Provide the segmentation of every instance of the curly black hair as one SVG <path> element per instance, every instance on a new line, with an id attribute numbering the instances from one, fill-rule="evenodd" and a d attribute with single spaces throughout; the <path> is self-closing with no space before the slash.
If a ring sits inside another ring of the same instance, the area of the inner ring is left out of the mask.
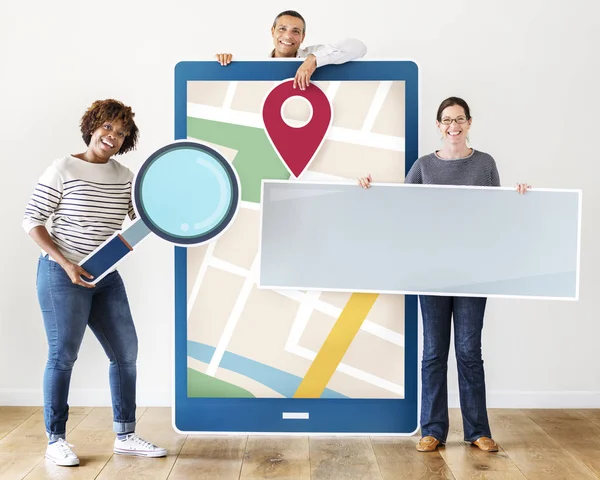
<path id="1" fill-rule="evenodd" d="M 128 132 L 120 149 L 116 154 L 119 155 L 135 149 L 139 134 L 139 130 L 134 121 L 135 114 L 130 107 L 117 100 L 111 99 L 94 101 L 81 118 L 80 127 L 84 142 L 88 146 L 95 130 L 102 126 L 105 122 L 120 121 Z"/>

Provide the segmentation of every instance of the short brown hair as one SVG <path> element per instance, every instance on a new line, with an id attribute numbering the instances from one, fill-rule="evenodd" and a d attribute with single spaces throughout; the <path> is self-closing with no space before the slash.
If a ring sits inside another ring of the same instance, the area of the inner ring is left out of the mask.
<path id="1" fill-rule="evenodd" d="M 119 120 L 128 132 L 122 145 L 117 155 L 125 153 L 136 148 L 138 138 L 139 130 L 134 121 L 135 114 L 130 107 L 125 105 L 121 102 L 113 99 L 97 100 L 89 107 L 81 118 L 80 127 L 84 143 L 89 146 L 92 134 L 105 122 Z"/>
<path id="2" fill-rule="evenodd" d="M 471 119 L 471 115 L 470 108 L 466 101 L 459 97 L 453 96 L 447 98 L 439 105 L 436 118 L 441 122 L 441 115 L 444 110 L 448 107 L 457 105 L 463 108 L 467 119 Z"/>
<path id="3" fill-rule="evenodd" d="M 287 10 L 278 14 L 274 19 L 272 27 L 275 28 L 277 23 L 277 21 L 280 17 L 285 16 L 291 16 L 300 19 L 303 23 L 303 33 L 307 32 L 306 31 L 306 23 L 304 17 L 296 11 L 291 10 Z"/>

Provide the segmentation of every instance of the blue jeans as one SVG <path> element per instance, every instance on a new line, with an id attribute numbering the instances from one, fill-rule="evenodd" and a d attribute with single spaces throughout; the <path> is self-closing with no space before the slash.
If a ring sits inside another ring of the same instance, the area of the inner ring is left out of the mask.
<path id="1" fill-rule="evenodd" d="M 460 402 L 465 442 L 471 442 L 482 436 L 492 437 L 487 416 L 485 381 L 483 362 L 481 351 L 481 335 L 487 298 L 428 296 L 419 296 L 423 320 L 423 331 L 424 339 L 422 365 L 422 387 L 421 428 L 423 436 L 432 436 L 445 444 L 449 430 L 447 380 L 447 364 L 450 342 L 452 317 L 454 321 L 454 333 L 459 385 Z"/>
<path id="2" fill-rule="evenodd" d="M 115 271 L 106 276 L 92 289 L 73 284 L 64 270 L 59 264 L 45 256 L 39 258 L 37 276 L 37 291 L 49 347 L 43 383 L 45 427 L 50 441 L 65 438 L 69 407 L 68 398 L 72 370 L 88 325 L 99 341 L 109 359 L 109 380 L 113 410 L 113 428 L 116 433 L 133 432 L 135 427 L 136 397 L 136 365 L 138 350 L 137 336 L 124 285 L 119 273 Z"/>

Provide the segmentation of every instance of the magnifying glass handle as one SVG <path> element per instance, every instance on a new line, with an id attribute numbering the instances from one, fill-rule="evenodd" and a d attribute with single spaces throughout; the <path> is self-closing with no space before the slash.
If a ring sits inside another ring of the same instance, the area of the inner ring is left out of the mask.
<path id="1" fill-rule="evenodd" d="M 148 228 L 141 219 L 136 219 L 128 228 L 121 232 L 114 234 L 80 262 L 79 265 L 94 277 L 93 280 L 82 276 L 82 280 L 95 284 L 107 274 L 122 260 L 133 250 L 134 246 L 141 242 L 150 232 Z"/>

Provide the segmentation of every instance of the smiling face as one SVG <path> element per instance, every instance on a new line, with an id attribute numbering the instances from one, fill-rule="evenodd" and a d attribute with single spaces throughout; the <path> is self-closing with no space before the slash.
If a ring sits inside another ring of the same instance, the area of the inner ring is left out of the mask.
<path id="1" fill-rule="evenodd" d="M 467 116 L 463 107 L 459 105 L 453 105 L 445 108 L 441 113 L 440 120 L 436 120 L 436 123 L 442 134 L 444 141 L 453 145 L 466 144 L 468 132 L 472 123 L 472 119 Z"/>
<path id="2" fill-rule="evenodd" d="M 85 154 L 80 154 L 77 158 L 82 158 L 87 161 L 105 163 L 114 155 L 120 155 L 136 148 L 139 130 L 134 120 L 135 114 L 130 107 L 117 100 L 111 99 L 94 101 L 82 116 L 80 123 L 80 129 L 82 137 L 87 147 Z"/>
<path id="3" fill-rule="evenodd" d="M 271 28 L 272 38 L 273 36 L 274 54 L 275 57 L 295 57 L 297 51 L 304 40 L 305 35 L 304 30 L 304 23 L 302 19 L 287 15 L 283 15 L 276 20 L 276 25 Z"/>
<path id="4" fill-rule="evenodd" d="M 123 126 L 122 122 L 119 120 L 109 121 L 103 122 L 101 126 L 92 133 L 88 148 L 97 158 L 107 160 L 112 156 L 118 153 L 126 138 L 129 133 Z"/>

